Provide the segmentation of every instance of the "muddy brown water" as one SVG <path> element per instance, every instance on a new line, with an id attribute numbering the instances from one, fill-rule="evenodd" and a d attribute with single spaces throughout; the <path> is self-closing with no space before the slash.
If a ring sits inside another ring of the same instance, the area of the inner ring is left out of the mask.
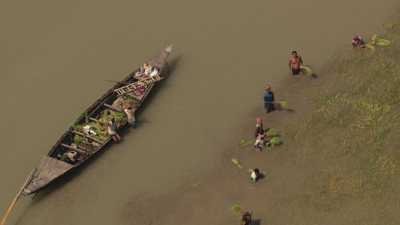
<path id="1" fill-rule="evenodd" d="M 288 53 L 293 49 L 299 50 L 307 64 L 312 64 L 317 72 L 337 50 L 349 45 L 350 38 L 356 33 L 371 34 L 398 7 L 398 0 L 375 1 L 369 0 L 338 0 L 334 1 L 306 0 L 294 2 L 287 0 L 253 1 L 138 1 L 69 1 L 59 2 L 58 1 L 7 2 L 3 6 L 0 15 L 2 28 L 0 62 L 1 116 L 0 209 L 3 212 L 26 175 L 82 111 L 112 85 L 104 80 L 119 80 L 169 43 L 175 44 L 174 57 L 179 59 L 171 76 L 157 92 L 140 115 L 141 126 L 124 137 L 124 142 L 111 148 L 62 185 L 58 185 L 33 200 L 26 198 L 20 202 L 9 223 L 23 225 L 116 224 L 122 207 L 132 195 L 169 193 L 186 181 L 213 170 L 221 160 L 223 150 L 237 142 L 235 132 L 243 122 L 254 123 L 253 119 L 245 116 L 251 111 L 258 110 L 262 112 L 261 98 L 264 82 L 271 82 L 275 87 L 288 78 L 287 63 Z"/>

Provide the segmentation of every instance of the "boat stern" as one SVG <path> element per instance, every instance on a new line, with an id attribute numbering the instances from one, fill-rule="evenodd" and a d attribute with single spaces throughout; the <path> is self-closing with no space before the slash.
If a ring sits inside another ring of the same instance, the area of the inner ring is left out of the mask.
<path id="1" fill-rule="evenodd" d="M 28 195 L 36 192 L 46 186 L 51 182 L 65 173 L 74 167 L 74 166 L 65 162 L 47 156 L 42 159 L 40 163 L 32 177 L 30 181 L 23 190 L 23 195 Z"/>

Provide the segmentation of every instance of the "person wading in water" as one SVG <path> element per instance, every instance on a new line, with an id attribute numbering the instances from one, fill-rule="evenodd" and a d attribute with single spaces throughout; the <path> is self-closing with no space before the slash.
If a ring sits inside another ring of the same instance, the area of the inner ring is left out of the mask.
<path id="1" fill-rule="evenodd" d="M 291 56 L 289 60 L 289 68 L 291 69 L 292 73 L 292 75 L 296 75 L 300 74 L 301 70 L 301 66 L 303 63 L 303 59 L 302 61 L 301 55 L 300 57 L 296 51 L 292 51 Z"/>
<path id="2" fill-rule="evenodd" d="M 251 212 L 247 211 L 243 213 L 242 216 L 240 225 L 251 225 L 252 221 L 252 217 Z"/>
<path id="3" fill-rule="evenodd" d="M 274 104 L 274 94 L 271 89 L 271 86 L 269 85 L 267 85 L 265 89 L 264 98 L 264 107 L 266 111 L 267 114 L 275 109 Z"/>

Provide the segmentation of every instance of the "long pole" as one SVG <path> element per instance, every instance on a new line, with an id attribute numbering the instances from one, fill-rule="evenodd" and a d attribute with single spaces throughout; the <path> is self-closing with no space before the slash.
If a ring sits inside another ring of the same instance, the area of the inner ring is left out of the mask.
<path id="1" fill-rule="evenodd" d="M 35 168 L 34 170 L 32 170 L 30 174 L 26 179 L 23 185 L 17 193 L 13 200 L 7 209 L 1 221 L 0 225 L 5 225 L 8 217 L 11 213 L 16 204 L 24 189 L 29 182 L 30 182 L 33 175 L 36 170 Z"/>

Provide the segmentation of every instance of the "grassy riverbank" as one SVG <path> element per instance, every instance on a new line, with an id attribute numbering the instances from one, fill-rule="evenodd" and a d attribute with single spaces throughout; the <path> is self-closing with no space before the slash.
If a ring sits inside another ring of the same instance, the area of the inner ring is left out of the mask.
<path id="1" fill-rule="evenodd" d="M 304 194 L 302 199 L 298 199 L 298 207 L 308 207 L 317 214 L 321 213 L 332 216 L 333 221 L 324 224 L 383 224 L 387 225 L 400 223 L 400 164 L 400 26 L 391 26 L 383 36 L 394 42 L 389 48 L 379 48 L 375 51 L 364 49 L 357 49 L 336 59 L 335 65 L 329 73 L 331 77 L 321 76 L 324 80 L 322 86 L 312 90 L 317 97 L 313 98 L 313 109 L 310 117 L 306 119 L 299 125 L 289 127 L 286 134 L 288 139 L 292 139 L 292 147 L 296 146 L 297 151 L 292 151 L 292 156 L 300 164 L 304 163 L 315 165 L 311 171 L 305 176 L 303 188 Z"/>

